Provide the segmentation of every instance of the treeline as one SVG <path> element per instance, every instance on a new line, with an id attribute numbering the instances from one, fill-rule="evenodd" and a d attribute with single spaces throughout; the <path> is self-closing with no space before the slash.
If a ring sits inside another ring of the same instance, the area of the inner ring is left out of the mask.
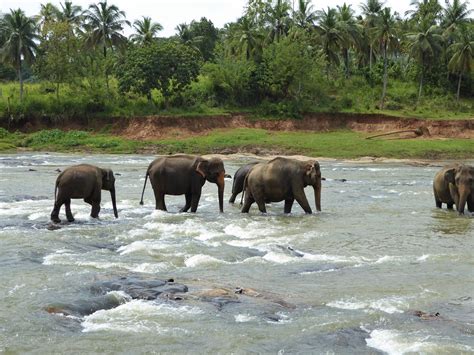
<path id="1" fill-rule="evenodd" d="M 86 10 L 67 1 L 57 7 L 49 3 L 43 4 L 38 16 L 28 17 L 20 8 L 0 15 L 0 81 L 19 80 L 19 89 L 13 94 L 6 86 L 0 94 L 0 114 L 12 118 L 39 113 L 64 118 L 100 114 L 144 114 L 177 108 L 215 107 L 258 108 L 269 114 L 297 115 L 303 112 L 323 110 L 378 109 L 398 109 L 408 102 L 416 108 L 424 96 L 435 95 L 456 99 L 473 97 L 474 83 L 471 71 L 474 52 L 474 23 L 468 1 L 447 0 L 444 7 L 436 0 L 411 0 L 411 10 L 402 15 L 394 12 L 380 0 L 367 0 L 357 8 L 345 4 L 334 8 L 315 10 L 310 0 L 249 0 L 243 14 L 238 20 L 218 29 L 206 18 L 179 25 L 175 36 L 164 38 L 159 36 L 162 26 L 147 16 L 130 24 L 122 10 L 106 1 L 90 5 Z M 25 93 L 24 81 L 41 84 Z M 127 38 L 123 33 L 127 26 L 133 26 L 134 34 Z"/>

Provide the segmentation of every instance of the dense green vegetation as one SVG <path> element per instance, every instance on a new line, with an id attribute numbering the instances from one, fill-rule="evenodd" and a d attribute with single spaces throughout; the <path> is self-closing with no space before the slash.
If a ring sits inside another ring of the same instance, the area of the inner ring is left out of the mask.
<path id="1" fill-rule="evenodd" d="M 249 0 L 241 18 L 218 29 L 206 18 L 179 25 L 175 36 L 168 38 L 157 37 L 162 26 L 147 16 L 133 23 L 134 34 L 127 39 L 123 34 L 124 28 L 131 25 L 123 11 L 105 1 L 90 5 L 86 10 L 67 1 L 58 8 L 50 3 L 43 4 L 37 17 L 28 17 L 19 9 L 4 13 L 0 20 L 0 80 L 8 82 L 0 85 L 0 120 L 26 120 L 37 117 L 55 121 L 90 117 L 165 114 L 210 114 L 231 111 L 253 112 L 260 116 L 300 116 L 306 112 L 379 112 L 398 115 L 434 118 L 474 117 L 474 78 L 471 70 L 474 52 L 474 22 L 467 1 L 448 0 L 443 8 L 437 0 L 412 1 L 412 10 L 403 15 L 395 13 L 379 0 L 367 0 L 357 8 L 347 5 L 316 11 L 309 0 Z"/>
<path id="2" fill-rule="evenodd" d="M 115 137 L 105 133 L 95 134 L 83 131 L 77 131 L 45 130 L 29 134 L 17 133 L 10 133 L 4 129 L 0 129 L 0 152 L 18 149 L 40 150 L 47 151 L 80 151 L 110 153 L 138 153 L 142 152 L 166 154 L 181 153 L 189 153 L 198 154 L 228 152 L 270 152 L 276 154 L 302 154 L 310 156 L 320 156 L 336 158 L 355 158 L 367 156 L 402 158 L 424 158 L 428 159 L 451 158 L 455 159 L 472 158 L 474 151 L 474 145 L 469 139 L 435 140 L 366 140 L 364 134 L 347 131 L 338 131 L 327 133 L 289 132 L 275 132 L 256 129 L 246 129 L 218 130 L 206 135 L 180 139 L 168 139 L 157 141 L 136 141 Z"/>

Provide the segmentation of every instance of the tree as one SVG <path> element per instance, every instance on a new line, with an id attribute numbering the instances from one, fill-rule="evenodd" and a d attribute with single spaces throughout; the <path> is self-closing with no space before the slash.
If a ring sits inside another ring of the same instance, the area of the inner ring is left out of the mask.
<path id="1" fill-rule="evenodd" d="M 349 49 L 356 43 L 360 42 L 360 28 L 356 22 L 354 16 L 354 12 L 351 8 L 351 5 L 347 5 L 345 3 L 341 6 L 337 6 L 337 26 L 341 34 L 342 40 L 341 45 L 345 68 L 345 75 L 347 79 L 350 73 L 349 54 Z"/>
<path id="2" fill-rule="evenodd" d="M 0 33 L 3 33 L 4 38 L 2 47 L 0 49 L 0 56 L 3 61 L 12 65 L 17 72 L 20 85 L 20 101 L 23 101 L 23 84 L 22 67 L 23 61 L 30 64 L 34 61 L 37 48 L 36 41 L 38 38 L 37 31 L 37 27 L 34 19 L 26 16 L 24 12 L 20 9 L 13 10 L 4 16 L 0 24 Z"/>
<path id="3" fill-rule="evenodd" d="M 457 101 L 459 101 L 460 95 L 461 83 L 462 77 L 464 73 L 469 73 L 473 65 L 474 49 L 474 38 L 473 33 L 468 31 L 464 28 L 458 35 L 458 41 L 452 44 L 448 49 L 452 56 L 448 64 L 448 69 L 453 73 L 458 74 L 457 97 Z"/>
<path id="4" fill-rule="evenodd" d="M 201 58 L 200 53 L 194 49 L 186 45 L 171 41 L 165 41 L 158 43 L 153 43 L 147 46 L 134 46 L 129 49 L 120 63 L 116 74 L 119 82 L 119 88 L 121 92 L 132 92 L 144 95 L 151 101 L 151 92 L 154 88 L 160 90 L 165 100 L 165 105 L 167 105 L 169 99 L 173 94 L 181 92 L 184 88 L 197 78 L 199 73 Z"/>
<path id="5" fill-rule="evenodd" d="M 40 5 L 40 12 L 36 17 L 37 24 L 40 31 L 44 36 L 44 26 L 49 23 L 54 21 L 58 19 L 59 12 L 58 8 L 51 3 L 48 2 L 48 3 Z"/>
<path id="6" fill-rule="evenodd" d="M 70 36 L 70 25 L 65 22 L 50 22 L 45 25 L 44 29 L 47 34 L 46 38 L 42 41 L 39 47 L 39 54 L 37 58 L 36 68 L 40 77 L 50 81 L 56 85 L 56 96 L 59 101 L 60 84 L 71 81 L 74 77 L 76 72 L 78 52 L 77 54 L 78 42 L 75 36 Z"/>
<path id="7" fill-rule="evenodd" d="M 343 37 L 337 25 L 337 14 L 335 9 L 328 7 L 327 11 L 323 10 L 318 11 L 318 21 L 316 28 L 319 34 L 319 38 L 321 42 L 322 48 L 326 62 L 326 75 L 329 80 L 329 70 L 332 63 L 339 65 L 339 58 L 337 54 L 341 47 L 343 42 Z"/>
<path id="8" fill-rule="evenodd" d="M 214 50 L 219 34 L 218 30 L 211 21 L 204 17 L 203 17 L 198 21 L 192 21 L 189 25 L 185 24 L 181 24 L 177 26 L 178 36 L 183 43 L 193 46 L 200 51 L 205 61 L 211 60 L 214 56 Z"/>
<path id="9" fill-rule="evenodd" d="M 417 61 L 421 67 L 420 81 L 419 85 L 418 102 L 420 100 L 423 87 L 423 82 L 426 70 L 430 63 L 442 50 L 442 45 L 443 39 L 440 33 L 440 28 L 435 25 L 429 26 L 429 22 L 423 22 L 417 32 L 410 33 L 406 36 L 408 44 L 409 55 Z"/>
<path id="10" fill-rule="evenodd" d="M 382 94 L 380 102 L 380 108 L 383 109 L 386 95 L 388 78 L 388 50 L 398 46 L 398 37 L 396 19 L 392 14 L 390 8 L 384 8 L 381 13 L 378 19 L 374 28 L 374 37 L 380 44 L 382 48 L 384 65 L 383 84 Z"/>
<path id="11" fill-rule="evenodd" d="M 290 26 L 291 19 L 289 15 L 291 8 L 287 0 L 276 0 L 274 6 L 269 5 L 266 10 L 267 23 L 268 23 L 270 29 L 269 36 L 270 40 L 273 41 L 279 42 L 280 38 L 288 33 Z"/>
<path id="12" fill-rule="evenodd" d="M 69 1 L 65 1 L 65 3 L 61 5 L 61 11 L 59 11 L 58 18 L 59 21 L 69 24 L 71 28 L 75 28 L 79 26 L 83 19 L 83 12 L 81 6 L 74 5 Z"/>
<path id="13" fill-rule="evenodd" d="M 415 7 L 415 9 L 406 11 L 404 15 L 410 15 L 411 20 L 415 23 L 425 22 L 431 25 L 435 25 L 439 19 L 441 14 L 442 8 L 438 1 L 439 0 L 411 0 L 410 5 Z"/>
<path id="14" fill-rule="evenodd" d="M 125 12 L 118 9 L 118 7 L 114 5 L 108 5 L 106 0 L 89 6 L 89 10 L 85 12 L 84 16 L 86 21 L 85 30 L 86 28 L 86 45 L 93 47 L 101 47 L 103 51 L 103 56 L 106 61 L 107 57 L 107 49 L 110 48 L 123 46 L 127 41 L 126 37 L 121 34 L 121 32 L 126 24 L 130 26 L 130 24 L 125 18 Z M 106 64 L 105 70 L 105 74 L 107 90 L 109 90 L 108 67 Z"/>
<path id="15" fill-rule="evenodd" d="M 156 22 L 152 22 L 152 19 L 149 17 L 143 16 L 142 20 L 136 20 L 133 24 L 134 30 L 135 28 L 136 33 L 131 36 L 132 41 L 143 45 L 152 43 L 156 39 L 156 35 L 159 31 L 163 30 L 163 26 Z"/>
<path id="16" fill-rule="evenodd" d="M 238 44 L 238 52 L 244 55 L 247 60 L 251 59 L 255 60 L 260 57 L 262 49 L 263 36 L 258 30 L 252 20 L 246 16 L 239 19 L 237 28 L 236 32 Z"/>
<path id="17" fill-rule="evenodd" d="M 313 26 L 316 19 L 316 11 L 313 10 L 313 6 L 311 4 L 311 0 L 298 0 L 298 10 L 293 13 L 293 20 L 295 24 L 301 28 L 305 29 L 309 29 Z"/>
<path id="18" fill-rule="evenodd" d="M 446 7 L 443 11 L 442 20 L 442 25 L 446 32 L 453 32 L 460 26 L 468 22 L 469 20 L 469 16 L 473 11 L 472 9 L 468 9 L 469 3 L 468 1 L 464 2 L 457 0 L 453 0 L 452 5 L 449 0 L 446 0 Z"/>
<path id="19" fill-rule="evenodd" d="M 369 43 L 369 69 L 372 70 L 372 64 L 374 55 L 373 46 L 373 41 L 370 36 L 372 29 L 375 25 L 375 23 L 383 8 L 384 1 L 376 0 L 367 0 L 366 4 L 361 4 L 361 8 L 364 16 L 364 26 L 366 30 L 367 39 Z"/>

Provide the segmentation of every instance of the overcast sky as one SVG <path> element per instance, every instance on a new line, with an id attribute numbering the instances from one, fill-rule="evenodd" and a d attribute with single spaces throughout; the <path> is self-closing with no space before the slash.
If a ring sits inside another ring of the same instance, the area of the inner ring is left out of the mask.
<path id="1" fill-rule="evenodd" d="M 109 4 L 114 4 L 126 12 L 127 18 L 131 22 L 143 16 L 149 16 L 155 21 L 161 23 L 165 29 L 159 34 L 162 36 L 169 36 L 175 34 L 175 27 L 181 23 L 188 23 L 195 19 L 206 17 L 212 21 L 219 28 L 228 22 L 234 21 L 243 14 L 244 7 L 248 0 L 147 0 L 109 0 Z M 20 0 L 0 0 L 0 11 L 4 12 L 8 12 L 10 8 L 22 8 L 29 16 L 39 13 L 41 3 L 45 3 L 48 1 Z M 313 5 L 316 10 L 330 6 L 342 5 L 345 2 L 352 5 L 352 8 L 359 12 L 361 0 L 356 1 L 332 0 L 313 0 Z M 409 7 L 410 0 L 387 0 L 386 5 L 403 15 Z M 90 4 L 94 2 L 89 0 L 73 0 L 74 4 L 80 5 L 85 9 Z M 58 6 L 60 1 L 54 0 L 49 1 Z M 132 32 L 129 28 L 125 33 L 129 34 Z"/>

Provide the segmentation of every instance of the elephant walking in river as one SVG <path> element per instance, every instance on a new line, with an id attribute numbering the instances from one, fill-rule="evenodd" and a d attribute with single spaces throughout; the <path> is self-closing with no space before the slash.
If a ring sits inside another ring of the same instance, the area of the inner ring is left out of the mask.
<path id="1" fill-rule="evenodd" d="M 232 189 L 232 194 L 229 200 L 229 203 L 234 203 L 237 196 L 237 195 L 243 191 L 244 182 L 245 178 L 248 173 L 257 163 L 258 162 L 254 162 L 245 165 L 241 167 L 235 172 L 234 177 Z"/>
<path id="2" fill-rule="evenodd" d="M 474 167 L 462 164 L 453 164 L 446 166 L 435 175 L 433 183 L 433 188 L 436 206 L 441 209 L 443 203 L 446 203 L 448 209 L 453 209 L 454 204 L 457 210 L 460 214 L 464 213 L 466 202 L 469 212 L 474 212 Z"/>
<path id="3" fill-rule="evenodd" d="M 101 196 L 101 190 L 105 190 L 110 191 L 115 218 L 119 218 L 116 205 L 115 184 L 115 178 L 111 169 L 103 169 L 92 165 L 84 164 L 80 165 L 72 166 L 66 169 L 57 177 L 55 187 L 55 202 L 53 210 L 51 214 L 51 220 L 56 223 L 60 223 L 59 214 L 61 206 L 65 203 L 66 217 L 69 222 L 75 221 L 70 208 L 71 199 L 77 199 L 82 198 L 84 201 L 92 206 L 91 213 L 91 217 L 97 218 L 100 210 Z"/>
<path id="4" fill-rule="evenodd" d="M 285 201 L 284 212 L 290 213 L 295 199 L 306 213 L 310 214 L 312 211 L 304 192 L 304 188 L 309 185 L 313 186 L 315 198 L 316 209 L 321 212 L 321 175 L 320 166 L 317 161 L 301 161 L 279 157 L 268 162 L 255 165 L 248 174 L 245 180 L 244 187 L 245 201 L 241 212 L 248 213 L 251 205 L 256 202 L 260 211 L 266 213 L 265 203 L 274 202 Z"/>
<path id="5" fill-rule="evenodd" d="M 218 158 L 205 159 L 199 156 L 181 155 L 156 158 L 148 167 L 146 175 L 140 204 L 143 205 L 143 197 L 148 177 L 149 178 L 154 192 L 156 204 L 156 209 L 167 211 L 164 198 L 166 194 L 173 195 L 185 195 L 185 205 L 179 212 L 187 212 L 191 207 L 191 212 L 196 212 L 200 198 L 203 184 L 207 181 L 214 183 L 218 186 L 219 211 L 223 213 L 223 204 L 224 184 L 225 171 L 223 161 Z"/>

